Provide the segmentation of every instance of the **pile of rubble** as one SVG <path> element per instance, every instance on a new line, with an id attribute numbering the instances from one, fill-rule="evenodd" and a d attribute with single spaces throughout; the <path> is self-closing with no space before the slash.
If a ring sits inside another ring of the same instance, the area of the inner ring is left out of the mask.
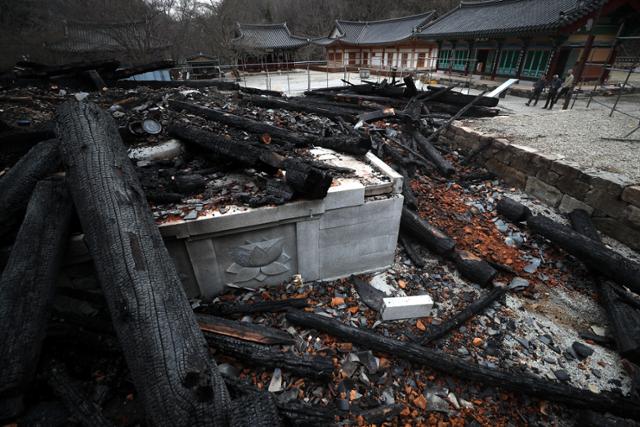
<path id="1" fill-rule="evenodd" d="M 1 331 L 0 422 L 56 425 L 214 424 L 219 425 L 570 425 L 580 418 L 580 425 L 634 425 L 640 418 L 640 372 L 634 363 L 640 362 L 640 265 L 632 252 L 623 254 L 603 244 L 582 212 L 574 212 L 568 221 L 543 210 L 472 163 L 479 152 L 459 153 L 439 143 L 439 136 L 457 117 L 498 114 L 497 99 L 459 94 L 450 87 L 417 91 L 411 78 L 312 91 L 303 98 L 288 98 L 219 82 L 130 82 L 109 67 L 109 85 L 95 84 L 95 68 L 64 68 L 68 88 L 50 80 L 52 71 L 22 75 L 41 86 L 11 86 L 0 93 L 0 199 L 2 203 L 0 235 L 5 249 L 0 294 Z M 360 159 L 370 149 L 405 177 L 401 235 L 394 265 L 385 272 L 311 284 L 298 276 L 280 286 L 254 289 L 232 288 L 212 300 L 188 300 L 156 226 L 169 221 L 190 221 L 213 211 L 223 213 L 230 208 L 280 205 L 296 199 L 322 199 L 337 179 L 352 177 L 355 170 L 318 159 L 312 147 L 322 147 Z M 70 233 L 83 233 L 94 263 L 60 266 Z"/>

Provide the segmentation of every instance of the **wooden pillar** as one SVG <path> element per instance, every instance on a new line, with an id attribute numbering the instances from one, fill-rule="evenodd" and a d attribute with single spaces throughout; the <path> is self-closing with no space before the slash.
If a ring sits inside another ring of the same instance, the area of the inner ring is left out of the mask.
<path id="1" fill-rule="evenodd" d="M 491 80 L 495 80 L 502 52 L 503 43 L 502 41 L 498 41 L 498 43 L 494 62 L 493 67 L 491 73 Z"/>
<path id="2" fill-rule="evenodd" d="M 526 57 L 528 50 L 530 42 L 530 40 L 528 39 L 523 39 L 522 42 L 522 49 L 521 47 L 519 62 L 516 74 L 516 78 L 520 79 L 521 78 L 521 74 L 523 70 L 523 67 L 526 61 Z"/>
<path id="3" fill-rule="evenodd" d="M 550 64 L 548 68 L 547 75 L 547 79 L 549 79 L 556 73 L 561 50 L 561 46 L 564 40 L 559 38 L 553 38 L 553 48 L 551 56 Z"/>
<path id="4" fill-rule="evenodd" d="M 587 61 L 590 56 L 595 36 L 594 34 L 589 34 L 585 43 L 580 60 L 578 64 L 574 73 L 575 78 L 574 85 L 581 81 L 582 77 Z"/>
<path id="5" fill-rule="evenodd" d="M 468 50 L 468 54 L 466 63 L 465 68 L 465 75 L 468 75 L 471 67 L 471 60 L 472 52 L 474 48 L 475 44 L 473 40 L 467 40 Z M 473 74 L 475 70 L 476 69 L 471 69 L 471 74 Z M 474 66 L 475 68 L 475 64 L 474 62 Z"/>
<path id="6" fill-rule="evenodd" d="M 437 48 L 438 48 L 436 60 L 436 71 L 439 70 L 439 58 L 441 54 L 443 44 L 441 40 L 438 40 L 437 43 Z"/>

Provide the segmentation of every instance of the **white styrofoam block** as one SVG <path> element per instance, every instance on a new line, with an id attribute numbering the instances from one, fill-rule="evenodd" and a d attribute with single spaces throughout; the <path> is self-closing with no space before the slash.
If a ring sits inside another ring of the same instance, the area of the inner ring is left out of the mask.
<path id="1" fill-rule="evenodd" d="M 392 320 L 425 317 L 429 315 L 433 306 L 433 299 L 428 295 L 418 295 L 416 296 L 383 298 L 383 305 L 381 313 L 383 320 Z"/>

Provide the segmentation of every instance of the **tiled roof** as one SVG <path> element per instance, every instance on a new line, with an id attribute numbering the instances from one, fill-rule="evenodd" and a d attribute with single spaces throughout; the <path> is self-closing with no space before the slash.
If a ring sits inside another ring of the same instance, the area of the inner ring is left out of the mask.
<path id="1" fill-rule="evenodd" d="M 518 33 L 532 33 L 538 31 L 554 30 L 573 23 L 598 9 L 606 0 L 491 0 L 485 1 L 461 2 L 459 6 L 428 25 L 421 31 L 419 37 L 428 38 L 459 36 L 485 36 Z"/>
<path id="2" fill-rule="evenodd" d="M 314 40 L 314 43 L 325 46 L 333 42 L 338 41 L 349 44 L 358 45 L 364 45 L 385 44 L 398 42 L 409 38 L 417 33 L 421 28 L 427 24 L 434 14 L 434 10 L 417 15 L 376 21 L 358 21 L 336 20 L 336 26 L 332 34 L 338 36 L 334 38 L 330 37 Z"/>
<path id="3" fill-rule="evenodd" d="M 285 23 L 277 24 L 242 24 L 238 23 L 237 26 L 239 36 L 232 41 L 235 46 L 241 49 L 281 49 L 302 47 L 310 43 L 309 39 L 302 37 L 292 35 Z"/>
<path id="4" fill-rule="evenodd" d="M 49 49 L 58 52 L 75 53 L 79 54 L 86 53 L 118 53 L 126 51 L 129 48 L 141 45 L 139 40 L 144 40 L 147 36 L 140 23 L 103 24 L 84 22 L 71 22 L 66 24 L 65 29 L 65 36 L 60 40 L 48 44 Z M 162 49 L 170 46 L 169 44 L 158 40 L 153 40 L 151 44 L 151 49 Z"/>

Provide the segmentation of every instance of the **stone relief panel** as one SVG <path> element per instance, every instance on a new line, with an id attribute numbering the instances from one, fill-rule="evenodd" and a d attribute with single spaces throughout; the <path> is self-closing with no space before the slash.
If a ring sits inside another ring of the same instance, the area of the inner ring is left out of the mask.
<path id="1" fill-rule="evenodd" d="M 295 224 L 288 224 L 283 226 L 247 232 L 237 235 L 214 238 L 214 246 L 217 260 L 224 277 L 225 283 L 246 287 L 257 287 L 274 284 L 279 284 L 297 272 L 297 256 Z"/>

